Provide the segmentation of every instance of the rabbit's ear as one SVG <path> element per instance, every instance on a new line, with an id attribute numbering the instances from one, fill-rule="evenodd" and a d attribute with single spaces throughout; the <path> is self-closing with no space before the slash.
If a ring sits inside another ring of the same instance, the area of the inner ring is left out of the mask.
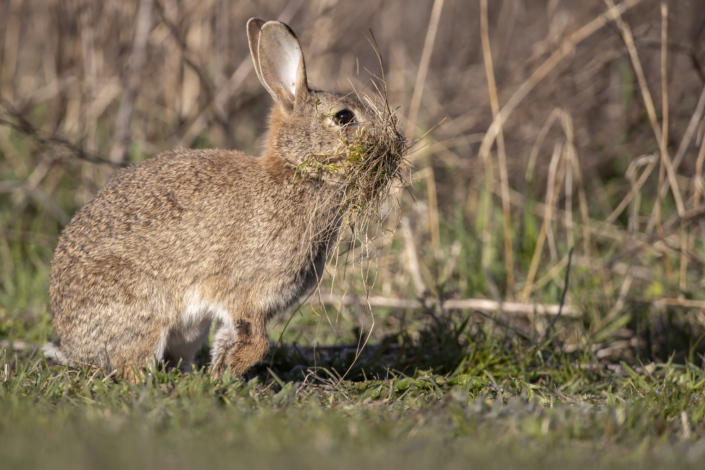
<path id="1" fill-rule="evenodd" d="M 251 18 L 247 24 L 247 30 L 249 46 L 254 65 L 255 72 L 260 81 L 263 82 L 258 54 L 259 36 L 262 26 L 266 23 L 262 20 L 257 18 Z"/>
<path id="2" fill-rule="evenodd" d="M 285 111 L 291 111 L 297 102 L 302 103 L 306 101 L 310 92 L 307 83 L 306 73 L 303 54 L 298 40 L 293 31 L 285 24 L 275 21 L 270 21 L 260 26 L 257 52 L 253 54 L 253 59 L 259 63 L 259 78 L 267 90 Z M 257 28 L 257 24 L 251 21 L 248 25 L 248 34 L 250 34 L 250 23 L 253 30 Z M 254 41 L 250 38 L 250 45 Z"/>

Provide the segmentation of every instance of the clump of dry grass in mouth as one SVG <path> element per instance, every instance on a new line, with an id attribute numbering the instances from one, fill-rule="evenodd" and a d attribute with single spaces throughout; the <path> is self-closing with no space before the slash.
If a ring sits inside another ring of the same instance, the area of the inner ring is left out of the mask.
<path id="1" fill-rule="evenodd" d="M 385 96 L 380 94 L 381 102 L 365 97 L 371 117 L 367 125 L 353 130 L 347 129 L 342 130 L 339 144 L 334 155 L 311 154 L 304 162 L 297 166 L 294 178 L 303 178 L 310 173 L 314 173 L 331 182 L 339 191 L 336 195 L 340 201 L 344 224 L 352 226 L 365 224 L 371 215 L 379 218 L 379 209 L 389 196 L 393 187 L 404 186 L 409 167 L 406 157 L 409 147 L 405 138 L 398 130 L 398 120 L 387 104 Z"/>

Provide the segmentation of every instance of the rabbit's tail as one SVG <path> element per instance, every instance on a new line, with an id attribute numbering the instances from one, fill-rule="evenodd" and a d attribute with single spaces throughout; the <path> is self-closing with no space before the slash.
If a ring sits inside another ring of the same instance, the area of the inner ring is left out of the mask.
<path id="1" fill-rule="evenodd" d="M 59 341 L 54 342 L 48 342 L 41 348 L 46 358 L 55 360 L 61 364 L 68 364 L 68 360 L 64 353 L 60 350 Z"/>

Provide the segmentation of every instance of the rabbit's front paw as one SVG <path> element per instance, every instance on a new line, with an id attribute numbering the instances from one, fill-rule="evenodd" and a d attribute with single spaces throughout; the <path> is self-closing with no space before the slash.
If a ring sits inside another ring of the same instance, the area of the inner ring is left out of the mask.
<path id="1" fill-rule="evenodd" d="M 229 367 L 234 375 L 241 376 L 264 357 L 269 348 L 269 339 L 266 333 L 265 325 L 257 325 L 250 321 L 241 319 L 236 321 L 234 328 L 225 326 L 221 327 L 216 334 L 213 349 L 211 373 L 214 377 L 221 377 Z"/>

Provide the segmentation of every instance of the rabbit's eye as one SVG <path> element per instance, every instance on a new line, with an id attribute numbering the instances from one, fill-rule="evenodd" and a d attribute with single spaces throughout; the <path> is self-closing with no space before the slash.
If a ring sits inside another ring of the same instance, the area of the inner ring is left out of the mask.
<path id="1" fill-rule="evenodd" d="M 353 112 L 347 109 L 345 109 L 338 112 L 334 115 L 334 119 L 336 123 L 340 126 L 346 125 L 350 123 L 354 120 L 355 116 Z"/>

